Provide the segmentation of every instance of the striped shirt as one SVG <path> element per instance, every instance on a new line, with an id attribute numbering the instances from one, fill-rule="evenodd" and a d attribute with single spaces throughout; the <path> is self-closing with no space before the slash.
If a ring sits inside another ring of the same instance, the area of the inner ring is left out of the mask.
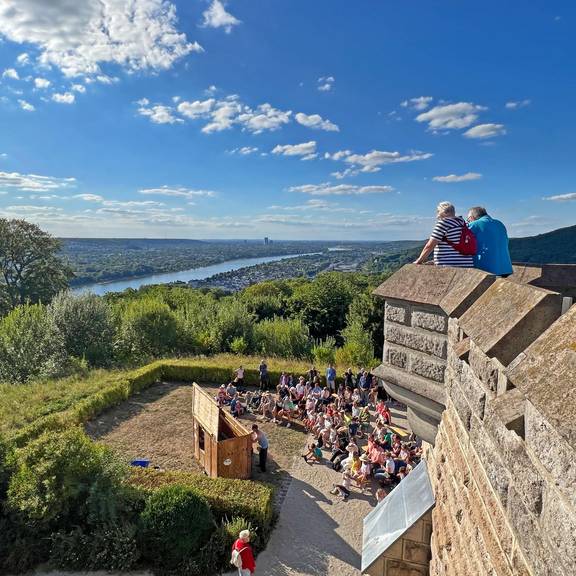
<path id="1" fill-rule="evenodd" d="M 473 256 L 466 256 L 461 254 L 451 246 L 444 240 L 446 238 L 454 244 L 458 244 L 461 236 L 462 228 L 466 223 L 462 217 L 452 217 L 448 218 L 439 219 L 430 237 L 439 242 L 434 251 L 434 263 L 439 266 L 466 267 L 474 268 L 474 260 Z"/>

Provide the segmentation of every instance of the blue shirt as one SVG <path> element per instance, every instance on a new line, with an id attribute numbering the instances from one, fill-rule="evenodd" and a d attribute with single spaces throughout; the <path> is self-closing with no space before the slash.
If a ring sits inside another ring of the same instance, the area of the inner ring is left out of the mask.
<path id="1" fill-rule="evenodd" d="M 326 376 L 328 381 L 334 381 L 336 377 L 336 370 L 333 368 L 328 368 L 326 372 Z"/>
<path id="2" fill-rule="evenodd" d="M 474 234 L 477 240 L 478 249 L 477 253 L 474 257 L 474 263 L 475 267 L 495 275 L 507 275 L 513 272 L 509 249 L 508 235 L 505 227 L 503 223 L 486 215 L 475 221 L 469 223 L 469 227 Z"/>
<path id="3" fill-rule="evenodd" d="M 261 449 L 268 449 L 269 445 L 268 439 L 267 438 L 265 434 L 261 431 L 259 431 L 257 435 L 257 438 L 258 444 Z"/>

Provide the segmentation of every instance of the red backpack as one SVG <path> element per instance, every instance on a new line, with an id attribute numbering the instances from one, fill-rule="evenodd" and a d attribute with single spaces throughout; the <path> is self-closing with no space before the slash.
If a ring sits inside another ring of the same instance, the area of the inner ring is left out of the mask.
<path id="1" fill-rule="evenodd" d="M 473 256 L 477 254 L 477 240 L 474 234 L 465 223 L 461 228 L 461 234 L 458 243 L 451 242 L 445 235 L 444 241 L 450 245 L 455 250 L 462 255 L 467 256 Z"/>

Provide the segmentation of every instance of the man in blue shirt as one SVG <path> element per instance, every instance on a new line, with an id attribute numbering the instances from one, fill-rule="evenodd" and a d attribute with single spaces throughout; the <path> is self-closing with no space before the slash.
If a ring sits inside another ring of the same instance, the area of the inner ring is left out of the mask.
<path id="1" fill-rule="evenodd" d="M 469 210 L 468 217 L 469 227 L 476 237 L 478 249 L 474 259 L 474 263 L 475 267 L 495 275 L 506 277 L 513 272 L 512 264 L 509 251 L 509 244 L 507 231 L 503 223 L 490 217 L 487 213 L 486 209 L 482 207 L 474 207 Z"/>
<path id="2" fill-rule="evenodd" d="M 326 375 L 327 385 L 331 392 L 335 392 L 336 371 L 333 365 L 334 364 L 329 364 L 329 366 L 326 371 Z"/>

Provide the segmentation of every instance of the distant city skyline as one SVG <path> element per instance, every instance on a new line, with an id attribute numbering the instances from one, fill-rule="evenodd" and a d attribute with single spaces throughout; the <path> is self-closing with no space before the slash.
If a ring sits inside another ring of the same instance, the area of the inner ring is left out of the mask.
<path id="1" fill-rule="evenodd" d="M 576 84 L 574 78 L 576 5 L 565 0 L 552 3 L 490 0 L 477 5 L 454 0 L 356 3 L 345 0 L 131 0 L 76 0 L 3 0 L 0 11 L 0 218 L 26 218 L 59 237 L 88 237 L 224 239 L 397 240 L 426 238 L 433 224 L 436 203 L 450 199 L 462 215 L 473 205 L 483 205 L 506 224 L 512 237 L 533 235 L 576 223 L 576 177 L 573 170 Z"/>

